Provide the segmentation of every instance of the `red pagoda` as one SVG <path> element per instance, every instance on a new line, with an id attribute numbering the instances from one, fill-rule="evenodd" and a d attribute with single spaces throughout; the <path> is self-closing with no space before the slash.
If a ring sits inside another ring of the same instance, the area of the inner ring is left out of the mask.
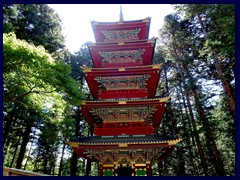
<path id="1" fill-rule="evenodd" d="M 92 22 L 92 26 L 96 41 L 96 43 L 90 43 L 88 46 L 93 62 L 94 68 L 82 68 L 85 73 L 85 77 L 91 92 L 94 99 L 90 101 L 83 101 L 81 106 L 82 112 L 88 124 L 93 130 L 93 136 L 89 137 L 82 137 L 74 141 L 67 142 L 78 155 L 89 160 L 97 160 L 99 164 L 99 176 L 151 176 L 151 165 L 153 162 L 160 161 L 167 157 L 173 150 L 177 143 L 182 140 L 175 135 L 159 135 L 156 131 L 160 124 L 168 103 L 169 97 L 155 98 L 155 95 L 161 71 L 162 64 L 156 64 L 152 65 L 152 61 L 156 39 L 148 39 L 150 22 L 151 18 L 133 21 L 124 21 L 120 15 L 120 22 Z"/>

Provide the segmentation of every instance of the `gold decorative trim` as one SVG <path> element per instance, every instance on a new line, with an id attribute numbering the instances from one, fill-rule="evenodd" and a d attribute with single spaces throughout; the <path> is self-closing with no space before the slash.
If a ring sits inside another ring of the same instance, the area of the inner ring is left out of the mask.
<path id="1" fill-rule="evenodd" d="M 103 164 L 103 167 L 114 167 L 114 164 Z"/>
<path id="2" fill-rule="evenodd" d="M 119 101 L 118 104 L 126 104 L 126 101 Z"/>
<path id="3" fill-rule="evenodd" d="M 86 101 L 81 101 L 81 105 L 86 105 Z"/>
<path id="4" fill-rule="evenodd" d="M 156 64 L 151 67 L 154 69 L 158 69 L 162 67 L 162 64 Z"/>
<path id="5" fill-rule="evenodd" d="M 118 45 L 124 45 L 126 43 L 122 42 L 118 42 Z"/>
<path id="6" fill-rule="evenodd" d="M 118 145 L 120 147 L 128 147 L 128 145 L 127 143 L 116 143 L 118 142 L 114 143 L 88 143 L 74 142 L 66 141 L 65 143 L 72 147 L 79 147 L 79 145 L 94 145 L 92 146 L 101 145 L 110 145 L 108 144 L 114 145 Z M 158 144 L 163 144 L 168 143 L 169 146 L 174 145 L 175 145 L 179 142 L 183 140 L 179 138 L 179 139 L 165 141 L 151 142 L 132 142 L 128 144 L 157 144 L 160 143 Z M 139 148 L 138 151 L 140 150 Z"/>
<path id="7" fill-rule="evenodd" d="M 113 70 L 121 68 L 130 69 L 137 68 L 135 69 L 144 68 L 153 68 L 154 66 L 156 67 L 159 66 L 160 67 L 164 64 L 161 63 L 159 64 L 150 65 L 140 66 L 132 66 L 118 67 L 114 67 L 100 68 L 89 68 L 80 66 L 80 68 L 84 70 L 84 69 L 99 70 Z"/>
<path id="8" fill-rule="evenodd" d="M 179 142 L 183 140 L 181 139 L 175 139 L 177 140 L 172 140 L 168 141 L 168 145 L 175 145 Z"/>
<path id="9" fill-rule="evenodd" d="M 121 143 L 117 145 L 120 147 L 128 147 L 128 144 L 126 143 Z"/>
<path id="10" fill-rule="evenodd" d="M 166 96 L 168 97 L 158 98 L 152 98 L 146 99 L 148 98 L 142 99 L 129 99 L 125 101 L 126 103 L 131 102 L 146 101 L 154 101 L 158 100 L 160 102 L 165 102 L 171 98 L 170 96 Z M 123 100 L 111 100 L 105 99 L 107 100 L 96 100 L 98 101 L 94 100 L 82 101 L 82 103 L 98 103 L 111 102 L 118 102 L 118 103 L 122 101 Z M 83 104 L 85 105 L 87 104 Z"/>
<path id="11" fill-rule="evenodd" d="M 80 68 L 85 72 L 92 72 L 92 68 L 82 67 Z"/>
<path id="12" fill-rule="evenodd" d="M 156 42 L 152 40 L 148 40 L 147 43 L 154 43 Z"/>
<path id="13" fill-rule="evenodd" d="M 118 71 L 125 71 L 125 68 L 118 68 Z"/>
<path id="14" fill-rule="evenodd" d="M 120 147 L 128 147 L 128 145 L 127 143 L 116 143 L 118 142 L 114 143 L 89 143 L 73 142 L 65 142 L 72 147 L 79 147 L 79 145 L 94 145 L 92 146 L 101 145 L 110 145 L 108 144 L 114 145 L 118 145 Z M 164 141 L 152 142 L 132 142 L 128 144 L 154 144 L 160 143 L 158 144 L 164 144 L 168 143 L 169 146 L 174 145 L 175 145 L 179 142 L 183 140 L 181 139 L 177 139 L 175 140 Z"/>
<path id="15" fill-rule="evenodd" d="M 79 147 L 78 143 L 74 142 L 66 142 L 69 146 L 74 147 Z"/>
<path id="16" fill-rule="evenodd" d="M 159 102 L 165 102 L 171 98 L 169 95 L 168 97 L 164 97 L 159 99 Z"/>
<path id="17" fill-rule="evenodd" d="M 135 164 L 135 167 L 142 166 L 146 166 L 146 164 L 142 163 L 144 164 Z"/>

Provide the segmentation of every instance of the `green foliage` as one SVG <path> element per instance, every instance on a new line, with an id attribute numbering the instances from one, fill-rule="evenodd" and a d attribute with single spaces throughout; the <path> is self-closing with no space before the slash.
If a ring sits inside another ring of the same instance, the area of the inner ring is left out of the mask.
<path id="1" fill-rule="evenodd" d="M 37 47 L 22 40 L 17 39 L 13 33 L 3 34 L 3 51 L 4 57 L 3 66 L 4 70 L 3 74 L 4 80 L 4 110 L 5 114 L 4 121 L 4 130 L 7 140 L 5 145 L 6 151 L 8 154 L 5 158 L 5 165 L 10 165 L 7 157 L 11 154 L 16 154 L 16 158 L 11 161 L 16 161 L 17 154 L 15 149 L 21 144 L 22 140 L 14 137 L 19 136 L 24 138 L 24 128 L 31 126 L 31 132 L 36 133 L 35 136 L 30 136 L 30 140 L 41 149 L 35 149 L 36 153 L 27 157 L 29 162 L 27 168 L 33 168 L 37 171 L 36 164 L 40 165 L 40 162 L 44 163 L 40 166 L 44 167 L 41 171 L 47 173 L 54 174 L 53 170 L 58 156 L 58 147 L 64 137 L 73 136 L 70 127 L 74 130 L 71 107 L 74 105 L 79 105 L 79 98 L 84 98 L 82 93 L 80 84 L 78 83 L 70 77 L 71 71 L 71 67 L 61 61 L 55 62 L 51 56 L 46 52 L 44 48 L 39 46 Z M 37 157 L 34 163 L 30 160 Z M 8 130 L 7 126 L 10 122 L 10 129 Z M 14 145 L 10 146 L 9 142 Z M 19 143 L 15 141 L 19 139 Z M 44 154 L 48 151 L 48 155 Z M 47 170 L 45 167 L 51 168 Z M 36 132 L 42 132 L 39 134 Z"/>
<path id="2" fill-rule="evenodd" d="M 62 28 L 60 19 L 56 13 L 48 5 L 44 4 L 3 4 L 3 16 L 4 14 L 3 23 L 3 27 L 4 33 L 14 32 L 18 39 L 26 40 L 28 43 L 32 43 L 37 46 L 41 45 L 53 56 L 55 60 L 59 60 L 64 58 L 65 45 L 64 44 L 64 38 L 61 32 Z"/>
<path id="3" fill-rule="evenodd" d="M 223 163 L 227 166 L 226 170 L 226 172 L 227 170 L 229 175 L 234 176 L 235 174 L 235 128 L 233 120 L 232 120 L 230 112 L 227 110 L 228 103 L 227 105 L 225 96 L 224 98 L 221 97 L 217 102 L 215 108 L 211 110 L 209 114 L 209 118 L 211 119 L 211 125 L 214 129 L 214 133 L 218 147 L 221 152 L 223 158 Z"/>
<path id="4" fill-rule="evenodd" d="M 70 76 L 71 71 L 69 66 L 62 62 L 55 63 L 51 56 L 45 51 L 43 47 L 31 45 L 24 41 L 18 40 L 14 34 L 10 33 L 11 34 L 3 34 L 3 50 L 4 60 L 3 67 L 4 71 L 3 75 L 4 79 L 4 102 L 15 101 L 23 103 L 23 98 L 27 97 L 32 98 L 36 100 L 44 94 L 55 92 L 62 93 L 63 96 L 74 104 L 76 104 L 78 99 L 82 96 L 81 93 L 80 85 L 75 82 Z M 31 97 L 30 94 L 35 94 Z"/>

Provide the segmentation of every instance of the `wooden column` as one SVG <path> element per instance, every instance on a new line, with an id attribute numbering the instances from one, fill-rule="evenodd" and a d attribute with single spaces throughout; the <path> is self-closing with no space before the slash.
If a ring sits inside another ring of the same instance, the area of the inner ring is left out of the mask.
<path id="1" fill-rule="evenodd" d="M 146 164 L 146 169 L 147 173 L 146 171 L 147 175 L 147 176 L 151 176 L 152 174 L 151 168 L 151 164 L 150 161 L 147 161 Z"/>
<path id="2" fill-rule="evenodd" d="M 101 162 L 99 162 L 99 176 L 103 176 L 103 163 Z"/>

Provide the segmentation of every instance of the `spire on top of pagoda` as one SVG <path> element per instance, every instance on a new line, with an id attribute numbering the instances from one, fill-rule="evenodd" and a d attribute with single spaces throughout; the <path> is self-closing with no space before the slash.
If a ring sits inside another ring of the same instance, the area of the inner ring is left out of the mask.
<path id="1" fill-rule="evenodd" d="M 122 10 L 122 5 L 120 5 L 120 13 L 119 17 L 120 15 L 120 20 L 118 21 L 123 22 L 124 20 Z"/>

